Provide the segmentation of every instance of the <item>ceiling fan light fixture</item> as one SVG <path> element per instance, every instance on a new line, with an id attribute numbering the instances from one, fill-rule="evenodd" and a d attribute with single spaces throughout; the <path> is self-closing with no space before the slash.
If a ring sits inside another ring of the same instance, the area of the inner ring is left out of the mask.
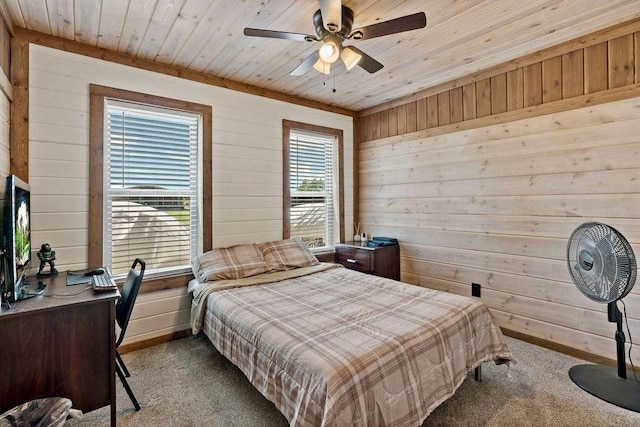
<path id="1" fill-rule="evenodd" d="M 383 36 L 401 33 L 426 27 L 426 15 L 423 11 L 397 18 L 368 25 L 352 31 L 354 20 L 353 10 L 342 4 L 344 0 L 318 0 L 320 7 L 313 15 L 313 23 L 317 36 L 307 34 L 251 28 L 244 28 L 244 34 L 248 36 L 311 42 L 316 41 L 321 42 L 322 46 L 310 55 L 289 74 L 299 76 L 313 68 L 324 74 L 329 74 L 330 65 L 341 58 L 348 71 L 357 65 L 372 74 L 382 69 L 383 65 L 354 46 L 342 46 L 345 40 L 356 40 L 371 39 Z"/>
<path id="2" fill-rule="evenodd" d="M 330 70 L 331 64 L 327 62 L 323 61 L 321 58 L 317 60 L 313 66 L 314 69 L 319 72 L 325 74 L 330 74 Z"/>
<path id="3" fill-rule="evenodd" d="M 348 71 L 357 65 L 362 58 L 362 56 L 345 46 L 340 54 L 340 56 L 345 65 Z"/>
<path id="4" fill-rule="evenodd" d="M 340 55 L 340 50 L 337 43 L 332 40 L 327 40 L 319 50 L 319 55 L 321 60 L 329 64 L 333 63 L 337 60 Z"/>

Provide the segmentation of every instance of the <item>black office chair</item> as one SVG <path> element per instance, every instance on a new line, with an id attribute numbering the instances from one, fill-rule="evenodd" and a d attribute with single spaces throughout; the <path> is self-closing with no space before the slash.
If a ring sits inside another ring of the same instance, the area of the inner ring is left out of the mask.
<path id="1" fill-rule="evenodd" d="M 131 267 L 122 288 L 121 297 L 116 306 L 116 319 L 117 323 L 120 328 L 120 333 L 116 341 L 116 372 L 122 383 L 134 406 L 136 411 L 140 410 L 140 406 L 131 389 L 125 377 L 130 377 L 130 374 L 123 360 L 119 354 L 117 349 L 124 339 L 127 327 L 139 289 L 141 285 L 145 269 L 145 262 L 136 258 Z M 139 264 L 139 271 L 135 270 Z"/>

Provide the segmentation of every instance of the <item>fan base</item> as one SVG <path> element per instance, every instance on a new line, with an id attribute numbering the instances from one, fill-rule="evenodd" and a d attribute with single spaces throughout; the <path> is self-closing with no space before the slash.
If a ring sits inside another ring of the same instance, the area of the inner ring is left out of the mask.
<path id="1" fill-rule="evenodd" d="M 570 378 L 581 388 L 591 394 L 601 399 L 617 406 L 637 412 L 640 412 L 640 383 L 636 382 L 633 372 L 627 371 L 627 380 L 618 376 L 616 368 L 606 366 L 585 364 L 573 366 L 569 371 Z"/>

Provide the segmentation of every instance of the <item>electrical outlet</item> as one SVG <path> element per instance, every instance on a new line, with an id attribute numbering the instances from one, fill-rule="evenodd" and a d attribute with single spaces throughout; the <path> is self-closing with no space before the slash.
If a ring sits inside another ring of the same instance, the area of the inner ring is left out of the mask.
<path id="1" fill-rule="evenodd" d="M 472 283 L 471 285 L 472 289 L 472 296 L 477 297 L 481 297 L 481 285 L 476 283 Z"/>

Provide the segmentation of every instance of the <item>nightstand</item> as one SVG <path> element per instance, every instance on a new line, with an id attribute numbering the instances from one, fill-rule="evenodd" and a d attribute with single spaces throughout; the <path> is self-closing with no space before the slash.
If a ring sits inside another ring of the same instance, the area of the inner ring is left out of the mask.
<path id="1" fill-rule="evenodd" d="M 400 266 L 399 245 L 371 247 L 367 247 L 357 243 L 346 242 L 337 244 L 335 248 L 335 262 L 341 264 L 347 268 L 365 273 L 396 280 L 400 280 Z"/>

